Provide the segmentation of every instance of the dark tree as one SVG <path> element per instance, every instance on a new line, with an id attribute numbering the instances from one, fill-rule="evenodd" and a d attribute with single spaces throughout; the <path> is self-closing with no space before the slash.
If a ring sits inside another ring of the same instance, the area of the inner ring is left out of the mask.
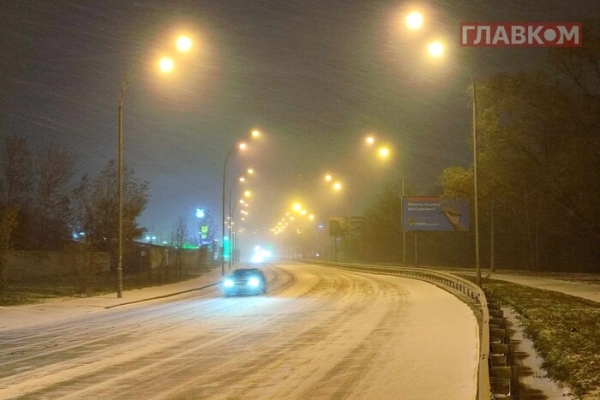
<path id="1" fill-rule="evenodd" d="M 82 179 L 76 191 L 76 219 L 77 225 L 86 235 L 86 241 L 91 241 L 96 249 L 103 251 L 109 251 L 111 255 L 111 270 L 116 271 L 118 259 L 118 238 L 119 218 L 117 170 L 115 162 L 111 161 L 92 182 L 87 176 Z M 126 254 L 131 252 L 134 240 L 142 236 L 146 230 L 138 225 L 137 220 L 145 208 L 148 200 L 148 182 L 141 182 L 134 178 L 132 170 L 125 169 L 123 175 L 123 227 L 124 249 Z M 124 256 L 124 261 L 128 258 Z"/>

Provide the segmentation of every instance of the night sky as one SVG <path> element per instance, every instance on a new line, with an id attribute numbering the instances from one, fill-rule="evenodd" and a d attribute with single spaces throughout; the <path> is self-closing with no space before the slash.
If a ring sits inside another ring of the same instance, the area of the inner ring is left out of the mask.
<path id="1" fill-rule="evenodd" d="M 471 164 L 469 141 L 471 116 L 468 92 L 469 80 L 458 57 L 458 23 L 464 21 L 582 21 L 600 17 L 599 1 L 528 0 L 407 2 L 382 0 L 195 0 L 4 0 L 0 6 L 1 45 L 0 70 L 0 136 L 21 135 L 33 146 L 55 143 L 68 146 L 80 157 L 78 177 L 87 172 L 94 177 L 109 160 L 117 158 L 117 110 L 120 87 L 127 71 L 135 65 L 136 76 L 124 96 L 125 163 L 134 169 L 137 177 L 150 182 L 150 202 L 140 221 L 154 236 L 167 237 L 179 215 L 185 215 L 191 228 L 195 225 L 195 208 L 206 208 L 220 221 L 222 167 L 228 148 L 254 128 L 264 134 L 247 152 L 234 155 L 229 163 L 228 183 L 246 167 L 255 167 L 258 175 L 246 186 L 255 193 L 246 230 L 269 229 L 294 200 L 300 200 L 323 221 L 330 215 L 344 214 L 345 201 L 328 190 L 320 180 L 326 171 L 335 173 L 352 188 L 356 214 L 360 213 L 386 182 L 399 182 L 400 161 L 405 167 L 407 182 L 414 194 L 435 194 L 438 177 L 445 166 Z M 477 81 L 496 73 L 535 69 L 546 57 L 547 49 L 471 49 L 469 57 Z M 175 56 L 176 68 L 169 76 L 157 73 L 153 63 L 159 55 L 168 54 L 178 33 L 186 33 L 194 39 L 194 52 Z M 394 157 L 385 166 L 363 147 L 362 138 L 372 132 L 393 147 Z M 417 34 L 406 32 L 402 17 L 416 3 L 426 14 L 426 26 Z M 425 57 L 426 38 L 442 36 L 449 45 L 446 60 L 433 62 Z"/>

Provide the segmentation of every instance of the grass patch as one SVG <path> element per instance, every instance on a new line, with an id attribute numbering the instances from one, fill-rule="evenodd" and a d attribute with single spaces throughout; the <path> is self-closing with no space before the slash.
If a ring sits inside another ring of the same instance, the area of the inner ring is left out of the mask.
<path id="1" fill-rule="evenodd" d="M 113 273 L 95 276 L 84 294 L 78 293 L 76 287 L 71 280 L 64 278 L 45 278 L 34 281 L 12 282 L 0 294 L 0 306 L 13 306 L 40 303 L 52 299 L 71 297 L 87 297 L 117 292 L 117 277 Z M 146 272 L 135 274 L 124 274 L 123 279 L 123 291 L 163 285 L 188 280 L 198 277 L 211 270 L 206 267 L 188 267 L 186 272 L 180 278 L 171 272 L 167 279 L 163 276 Z"/>
<path id="2" fill-rule="evenodd" d="M 576 396 L 583 399 L 595 397 L 600 389 L 600 304 L 586 300 L 556 292 L 538 289 L 500 281 L 488 281 L 484 288 L 489 297 L 515 310 L 520 316 L 526 333 L 533 341 L 537 352 L 544 360 L 543 367 L 551 378 L 568 386 Z"/>

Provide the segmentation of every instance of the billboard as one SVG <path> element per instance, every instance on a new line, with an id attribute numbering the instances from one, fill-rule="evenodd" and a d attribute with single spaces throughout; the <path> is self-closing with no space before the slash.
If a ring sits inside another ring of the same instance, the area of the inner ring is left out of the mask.
<path id="1" fill-rule="evenodd" d="M 354 235 L 360 234 L 364 231 L 365 217 L 359 216 L 354 216 L 350 217 L 330 217 L 329 222 L 329 228 L 330 236 L 346 235 L 350 232 Z M 349 225 L 348 220 L 351 220 Z"/>
<path id="2" fill-rule="evenodd" d="M 402 206 L 402 225 L 404 230 L 409 231 L 469 231 L 469 200 L 460 198 L 420 197 L 403 197 Z"/>

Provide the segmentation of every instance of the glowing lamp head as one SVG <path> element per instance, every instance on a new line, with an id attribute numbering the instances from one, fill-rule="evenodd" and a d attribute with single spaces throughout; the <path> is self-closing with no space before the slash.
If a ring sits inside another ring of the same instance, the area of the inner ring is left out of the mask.
<path id="1" fill-rule="evenodd" d="M 431 57 L 438 58 L 442 57 L 444 53 L 444 44 L 439 41 L 434 41 L 428 45 L 428 52 Z"/>
<path id="2" fill-rule="evenodd" d="M 390 152 L 388 148 L 383 147 L 379 149 L 378 153 L 381 158 L 387 158 L 389 156 Z"/>
<path id="3" fill-rule="evenodd" d="M 172 59 L 167 57 L 163 57 L 159 62 L 159 68 L 163 73 L 167 73 L 171 72 L 174 68 L 174 63 Z"/>
<path id="4" fill-rule="evenodd" d="M 423 18 L 422 14 L 416 11 L 415 11 L 408 14 L 405 21 L 409 29 L 416 30 L 421 28 L 423 24 Z"/>
<path id="5" fill-rule="evenodd" d="M 183 52 L 187 52 L 191 50 L 192 46 L 192 41 L 189 37 L 185 36 L 181 36 L 177 39 L 176 44 L 176 46 L 179 51 Z"/>

